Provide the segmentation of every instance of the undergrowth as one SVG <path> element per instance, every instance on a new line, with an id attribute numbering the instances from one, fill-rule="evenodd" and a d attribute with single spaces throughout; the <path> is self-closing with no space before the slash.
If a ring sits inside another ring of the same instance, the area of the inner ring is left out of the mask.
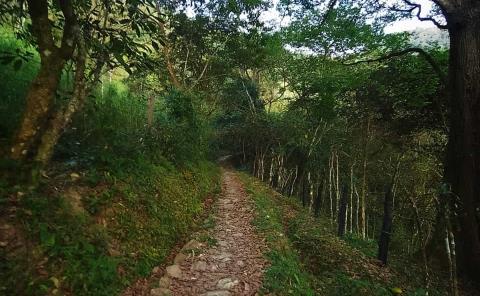
<path id="1" fill-rule="evenodd" d="M 0 226 L 8 230 L 13 229 L 17 245 L 10 243 L 7 248 L 0 247 L 0 295 L 116 295 L 133 281 L 150 273 L 153 267 L 162 263 L 174 245 L 185 239 L 199 221 L 204 208 L 204 199 L 220 190 L 219 168 L 209 160 L 209 121 L 201 114 L 200 99 L 192 95 L 168 90 L 155 94 L 154 118 L 149 127 L 147 123 L 147 97 L 151 95 L 138 90 L 138 84 L 144 82 L 114 74 L 111 82 L 103 82 L 88 98 L 83 109 L 77 114 L 57 145 L 51 165 L 44 171 L 37 187 L 21 185 L 24 178 L 15 166 L 5 161 L 0 161 Z M 0 63 L 0 78 L 7 84 L 0 84 L 0 90 L 6 99 L 0 102 L 0 114 L 4 120 L 0 124 L 0 150 L 6 147 L 22 113 L 27 89 L 38 68 L 38 57 L 34 57 L 19 64 L 15 61 Z M 0 28 L 0 35 L 9 37 L 0 39 L 0 52 L 16 53 L 20 50 L 36 51 L 18 41 L 5 29 Z M 63 78 L 56 102 L 63 102 L 69 86 Z"/>
<path id="2" fill-rule="evenodd" d="M 371 240 L 364 240 L 348 234 L 343 240 L 336 237 L 328 220 L 323 218 L 314 218 L 294 199 L 280 195 L 259 181 L 245 174 L 241 174 L 244 183 L 255 204 L 257 218 L 255 224 L 258 230 L 266 236 L 270 250 L 266 256 L 269 261 L 270 265 L 265 274 L 263 286 L 266 294 L 270 293 L 274 295 L 334 295 L 342 296 L 355 295 L 396 295 L 401 291 L 401 295 L 426 295 L 420 264 L 412 262 L 399 261 L 393 254 L 391 258 L 391 267 L 384 267 L 375 259 L 376 243 Z M 432 282 L 428 295 L 446 295 L 447 288 L 441 278 L 432 274 Z"/>
<path id="3" fill-rule="evenodd" d="M 256 215 L 254 223 L 260 233 L 262 233 L 266 238 L 269 250 L 266 256 L 270 264 L 264 275 L 263 289 L 265 293 L 273 293 L 277 295 L 314 295 L 311 285 L 311 277 L 306 271 L 299 259 L 299 255 L 293 247 L 289 239 L 285 236 L 282 221 L 282 214 L 281 209 L 277 207 L 266 189 L 256 185 L 250 178 L 242 174 L 242 179 L 245 184 L 247 192 L 254 199 Z"/>
<path id="4" fill-rule="evenodd" d="M 154 164 L 138 158 L 135 167 L 125 167 L 121 172 L 93 169 L 79 173 L 79 180 L 66 180 L 57 176 L 64 184 L 48 181 L 35 190 L 28 192 L 15 191 L 10 193 L 23 195 L 19 202 L 17 218 L 21 224 L 31 247 L 24 250 L 27 256 L 17 256 L 10 262 L 11 266 L 2 266 L 3 277 L 0 291 L 9 295 L 43 295 L 47 294 L 98 295 L 115 295 L 136 278 L 148 275 L 154 266 L 160 264 L 175 244 L 186 237 L 193 225 L 199 223 L 198 219 L 203 209 L 202 201 L 208 195 L 219 191 L 219 172 L 215 165 L 203 161 L 187 168 L 177 169 L 167 164 Z M 77 193 L 82 196 L 81 208 L 71 203 Z M 17 271 L 22 266 L 22 273 Z"/>

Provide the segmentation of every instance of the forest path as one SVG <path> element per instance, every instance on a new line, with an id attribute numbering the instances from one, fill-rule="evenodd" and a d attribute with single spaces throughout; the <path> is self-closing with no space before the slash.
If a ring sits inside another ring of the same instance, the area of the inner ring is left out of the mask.
<path id="1" fill-rule="evenodd" d="M 218 201 L 215 216 L 215 226 L 211 233 L 215 243 L 210 247 L 196 241 L 191 241 L 183 247 L 183 251 L 176 256 L 175 264 L 167 267 L 165 276 L 160 281 L 160 288 L 151 290 L 151 295 L 193 295 L 216 296 L 239 295 L 255 295 L 262 282 L 263 272 L 266 266 L 266 260 L 262 257 L 266 247 L 263 239 L 256 234 L 252 223 L 254 216 L 253 205 L 249 200 L 242 183 L 233 171 L 229 169 L 223 169 L 222 176 L 222 193 Z"/>

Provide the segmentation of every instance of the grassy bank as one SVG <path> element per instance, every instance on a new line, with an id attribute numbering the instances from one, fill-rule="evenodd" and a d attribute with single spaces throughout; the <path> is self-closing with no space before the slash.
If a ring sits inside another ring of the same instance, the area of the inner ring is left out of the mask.
<path id="1" fill-rule="evenodd" d="M 418 263 L 402 261 L 393 254 L 391 267 L 382 267 L 377 260 L 372 257 L 376 254 L 376 243 L 372 241 L 365 241 L 355 237 L 347 237 L 343 240 L 336 237 L 329 223 L 321 218 L 315 219 L 293 199 L 279 194 L 269 188 L 261 182 L 245 174 L 241 174 L 244 183 L 255 204 L 257 216 L 255 223 L 259 231 L 266 235 L 270 250 L 266 255 L 271 265 L 266 272 L 264 282 L 264 294 L 272 293 L 276 295 L 378 295 L 425 295 L 424 285 L 421 267 Z M 448 282 L 442 280 L 441 275 L 431 274 L 431 284 L 428 295 L 446 295 Z"/>
<path id="2" fill-rule="evenodd" d="M 25 246 L 7 254 L 9 260 L 1 263 L 2 280 L 0 294 L 5 295 L 115 295 L 136 278 L 148 275 L 154 266 L 162 262 L 173 246 L 184 238 L 196 223 L 203 209 L 203 200 L 210 194 L 215 194 L 219 189 L 219 171 L 213 163 L 203 162 L 183 168 L 175 168 L 166 161 L 155 164 L 139 158 L 124 160 L 123 170 L 93 169 L 76 172 L 60 167 L 50 174 L 48 179 L 43 179 L 40 187 L 31 191 L 25 188 L 3 188 L 2 202 L 4 210 L 15 208 L 15 215 L 8 221 L 8 225 L 15 225 L 15 229 L 25 242 Z"/>

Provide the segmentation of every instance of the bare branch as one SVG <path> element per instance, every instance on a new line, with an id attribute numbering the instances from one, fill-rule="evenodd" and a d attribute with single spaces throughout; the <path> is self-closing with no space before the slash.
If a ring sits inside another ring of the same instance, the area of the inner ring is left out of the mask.
<path id="1" fill-rule="evenodd" d="M 209 63 L 209 59 L 207 59 L 207 60 L 200 75 L 195 82 L 195 84 L 194 82 L 190 88 L 190 90 L 194 88 L 202 79 L 208 67 Z"/>
<path id="2" fill-rule="evenodd" d="M 446 76 L 440 67 L 431 55 L 424 50 L 420 48 L 412 47 L 414 48 L 408 48 L 400 51 L 392 52 L 380 57 L 372 59 L 358 61 L 350 63 L 344 63 L 344 65 L 355 65 L 359 64 L 364 63 L 378 62 L 405 55 L 411 53 L 417 53 L 425 59 L 430 65 L 441 81 L 443 85 L 446 85 Z"/>
<path id="3" fill-rule="evenodd" d="M 404 0 L 402 1 L 410 7 L 406 9 L 404 9 L 398 8 L 394 6 L 390 8 L 392 10 L 397 12 L 413 14 L 415 10 L 417 11 L 416 16 L 418 20 L 423 21 L 429 21 L 433 23 L 434 25 L 440 29 L 447 29 L 448 27 L 449 26 L 440 23 L 432 17 L 425 17 L 421 16 L 422 8 L 421 4 L 411 2 L 410 0 Z"/>

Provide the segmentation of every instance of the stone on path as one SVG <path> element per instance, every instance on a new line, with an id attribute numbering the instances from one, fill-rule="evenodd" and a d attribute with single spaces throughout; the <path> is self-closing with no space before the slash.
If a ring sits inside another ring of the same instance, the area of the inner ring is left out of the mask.
<path id="1" fill-rule="evenodd" d="M 229 296 L 232 294 L 229 291 L 221 290 L 217 291 L 210 291 L 201 295 L 202 296 Z"/>
<path id="2" fill-rule="evenodd" d="M 199 242 L 193 239 L 188 242 L 188 243 L 183 246 L 182 250 L 187 250 L 198 249 L 202 247 L 202 243 Z"/>
<path id="3" fill-rule="evenodd" d="M 232 288 L 238 284 L 239 282 L 238 280 L 234 280 L 230 278 L 223 278 L 217 282 L 217 288 L 220 289 L 227 289 L 227 290 Z"/>
<path id="4" fill-rule="evenodd" d="M 245 263 L 241 260 L 240 260 L 236 262 L 236 265 L 240 267 L 246 266 L 245 265 Z"/>
<path id="5" fill-rule="evenodd" d="M 192 264 L 192 268 L 190 269 L 198 271 L 203 271 L 207 270 L 207 266 L 208 267 L 206 262 L 204 261 L 198 261 Z"/>
<path id="6" fill-rule="evenodd" d="M 170 278 L 167 276 L 162 276 L 164 277 L 160 278 L 159 283 L 159 287 L 162 288 L 168 288 L 170 285 Z"/>
<path id="7" fill-rule="evenodd" d="M 168 266 L 166 269 L 168 275 L 173 278 L 181 278 L 182 272 L 180 268 L 180 266 L 175 264 L 175 265 Z"/>
<path id="8" fill-rule="evenodd" d="M 169 289 L 161 288 L 155 288 L 150 291 L 151 296 L 171 296 L 172 294 L 172 293 Z"/>
<path id="9" fill-rule="evenodd" d="M 187 257 L 187 255 L 182 252 L 180 252 L 175 256 L 174 260 L 174 264 L 178 264 L 177 265 L 183 262 Z"/>

